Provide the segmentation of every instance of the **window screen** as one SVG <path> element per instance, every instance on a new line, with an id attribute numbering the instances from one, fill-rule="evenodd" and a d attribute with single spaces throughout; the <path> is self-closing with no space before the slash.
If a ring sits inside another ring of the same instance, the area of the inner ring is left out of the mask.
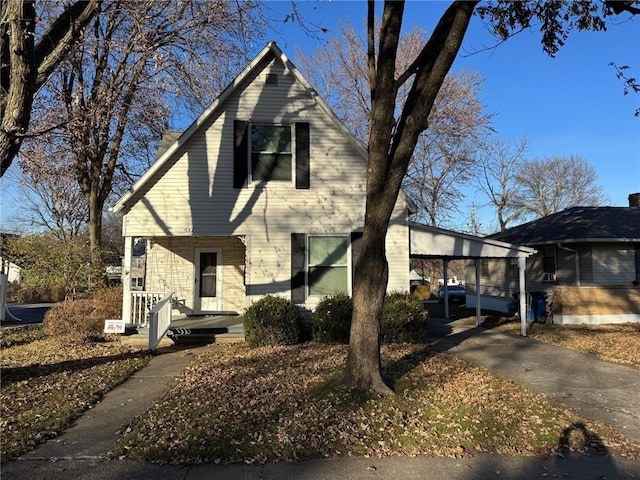
<path id="1" fill-rule="evenodd" d="M 292 149 L 291 126 L 284 126 L 251 124 L 251 175 L 253 181 L 260 181 L 279 180 L 290 181 L 292 178 Z"/>
<path id="2" fill-rule="evenodd" d="M 309 237 L 309 295 L 327 295 L 335 293 L 348 293 L 348 237 L 330 236 Z"/>

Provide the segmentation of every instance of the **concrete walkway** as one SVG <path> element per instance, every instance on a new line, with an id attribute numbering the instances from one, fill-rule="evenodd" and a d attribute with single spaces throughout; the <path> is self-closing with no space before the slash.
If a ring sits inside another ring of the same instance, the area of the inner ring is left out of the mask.
<path id="1" fill-rule="evenodd" d="M 317 459 L 296 464 L 166 466 L 119 460 L 106 460 L 107 455 L 120 433 L 135 416 L 143 413 L 162 395 L 198 352 L 209 347 L 198 347 L 187 350 L 172 348 L 161 349 L 145 368 L 105 396 L 103 400 L 84 414 L 72 428 L 15 461 L 1 466 L 2 478 L 20 480 L 115 479 L 183 479 L 188 480 L 211 479 L 387 479 L 400 480 L 427 479 L 528 479 L 551 478 L 596 479 L 640 478 L 640 464 L 607 455 L 552 458 L 516 457 L 492 454 L 474 454 L 472 458 L 454 459 L 425 456 L 414 457 Z M 599 361 L 593 356 L 543 344 L 529 339 L 516 338 L 492 331 L 466 326 L 459 323 L 434 319 L 430 336 L 437 349 L 454 354 L 472 363 L 486 367 L 535 391 L 554 397 L 579 411 L 585 416 L 609 423 L 629 438 L 640 441 L 640 370 Z"/>

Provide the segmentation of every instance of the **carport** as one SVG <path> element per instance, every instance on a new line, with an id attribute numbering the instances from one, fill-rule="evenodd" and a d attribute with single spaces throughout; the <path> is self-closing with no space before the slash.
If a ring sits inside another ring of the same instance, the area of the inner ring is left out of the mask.
<path id="1" fill-rule="evenodd" d="M 525 281 L 526 259 L 536 253 L 536 249 L 475 236 L 435 227 L 414 223 L 409 223 L 409 246 L 410 258 L 423 259 L 443 259 L 443 276 L 445 287 L 448 282 L 448 261 L 460 259 L 473 260 L 475 268 L 476 300 L 476 325 L 481 324 L 480 263 L 482 259 L 496 259 L 517 258 L 518 270 L 519 298 L 519 313 L 521 321 L 521 335 L 526 337 L 526 286 Z M 445 314 L 448 318 L 448 300 L 445 300 Z"/>

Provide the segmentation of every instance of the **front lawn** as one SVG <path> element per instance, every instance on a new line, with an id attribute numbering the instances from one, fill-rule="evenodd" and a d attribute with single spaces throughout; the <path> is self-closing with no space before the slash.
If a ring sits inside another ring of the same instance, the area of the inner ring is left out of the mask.
<path id="1" fill-rule="evenodd" d="M 5 328 L 0 331 L 0 353 L 1 375 L 0 398 L 0 453 L 2 462 L 10 461 L 64 430 L 79 416 L 98 401 L 107 392 L 125 380 L 133 373 L 146 365 L 148 358 L 146 354 L 117 343 L 71 344 L 46 335 L 41 326 L 24 328 Z"/>
<path id="2" fill-rule="evenodd" d="M 249 348 L 246 344 L 211 346 L 191 363 L 169 392 L 143 415 L 136 419 L 113 450 L 116 457 L 177 464 L 286 461 L 342 455 L 371 456 L 427 454 L 464 457 L 483 450 L 514 455 L 550 455 L 568 448 L 589 454 L 608 452 L 640 461 L 640 447 L 605 425 L 584 418 L 564 406 L 448 354 L 436 353 L 427 346 L 403 344 L 382 347 L 385 378 L 397 393 L 391 398 L 372 398 L 342 390 L 338 381 L 346 356 L 347 346 L 328 346 L 310 343 L 298 346 Z M 37 330 L 3 330 L 0 338 L 2 371 L 0 432 L 3 462 L 10 461 L 66 428 L 105 393 L 146 364 L 148 356 L 118 343 L 63 344 Z"/>
<path id="3" fill-rule="evenodd" d="M 640 323 L 629 323 L 625 324 L 587 325 L 557 325 L 533 324 L 527 331 L 528 336 L 539 341 L 594 354 L 603 360 L 632 366 L 640 369 Z M 516 321 L 501 324 L 494 328 L 504 332 L 519 335 L 520 329 L 520 322 Z"/>
<path id="4" fill-rule="evenodd" d="M 249 348 L 245 345 L 215 345 L 190 365 L 171 391 L 135 422 L 114 451 L 117 457 L 174 464 L 297 461 L 315 457 L 413 455 L 422 454 L 463 456 L 482 451 L 497 452 L 514 455 L 550 455 L 568 445 L 575 450 L 598 454 L 607 451 L 640 460 L 640 446 L 627 441 L 609 427 L 583 418 L 568 408 L 452 356 L 433 352 L 429 347 L 403 344 L 383 347 L 384 374 L 398 395 L 390 398 L 369 398 L 342 390 L 337 384 L 347 351 L 345 346 L 326 346 L 312 343 L 298 346 Z"/>

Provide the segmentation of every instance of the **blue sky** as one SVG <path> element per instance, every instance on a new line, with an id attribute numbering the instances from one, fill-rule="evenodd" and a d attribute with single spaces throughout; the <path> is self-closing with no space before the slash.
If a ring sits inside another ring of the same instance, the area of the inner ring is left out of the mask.
<path id="1" fill-rule="evenodd" d="M 524 134 L 530 139 L 528 158 L 579 155 L 596 168 L 599 183 L 613 206 L 626 206 L 629 193 L 640 192 L 640 119 L 634 116 L 635 109 L 640 106 L 640 94 L 623 95 L 623 83 L 617 79 L 610 62 L 631 66 L 630 74 L 640 79 L 640 19 L 625 16 L 614 21 L 607 32 L 573 32 L 555 58 L 551 58 L 542 52 L 537 31 L 524 32 L 494 49 L 479 51 L 496 43 L 478 17 L 473 19 L 463 44 L 463 51 L 454 64 L 453 70 L 464 68 L 480 71 L 485 80 L 481 96 L 488 112 L 495 113 L 493 125 L 501 139 L 519 140 Z M 338 22 L 348 20 L 356 27 L 363 25 L 366 17 L 366 1 L 321 1 L 299 2 L 301 13 L 307 18 L 329 29 L 328 36 L 337 31 Z M 297 52 L 310 53 L 321 45 L 321 40 L 308 36 L 294 23 L 286 23 L 257 46 L 255 54 L 270 40 L 275 40 L 295 65 Z M 440 1 L 409 1 L 406 8 L 404 28 L 408 30 L 415 24 L 431 31 L 449 3 Z M 13 206 L 18 200 L 7 186 L 8 179 L 3 178 L 0 187 L 0 228 L 12 225 Z M 282 17 L 291 10 L 289 1 L 272 1 L 268 3 L 273 18 Z M 483 230 L 494 230 L 493 213 L 486 208 L 478 211 Z M 463 212 L 470 212 L 471 201 L 480 202 L 472 194 L 467 203 L 459 206 Z M 459 228 L 463 228 L 467 219 L 461 218 Z"/>
<path id="2" fill-rule="evenodd" d="M 485 79 L 481 96 L 488 112 L 495 113 L 493 124 L 500 138 L 517 140 L 526 135 L 529 140 L 528 158 L 580 155 L 596 169 L 599 182 L 611 206 L 628 206 L 628 194 L 640 191 L 640 119 L 634 116 L 635 109 L 640 107 L 640 94 L 623 95 L 623 83 L 617 78 L 611 62 L 631 66 L 630 74 L 640 79 L 640 18 L 622 17 L 615 19 L 606 32 L 573 32 L 554 59 L 542 52 L 538 30 L 526 31 L 492 49 L 482 50 L 497 43 L 477 16 L 473 18 L 453 70 L 465 68 L 479 71 Z M 301 2 L 301 13 L 335 33 L 340 21 L 349 20 L 356 27 L 363 26 L 366 16 L 366 1 L 335 1 Z M 450 2 L 440 1 L 409 1 L 405 9 L 404 30 L 416 25 L 431 31 Z M 298 48 L 304 53 L 312 53 L 321 42 L 306 35 L 293 23 L 281 28 L 281 35 L 273 38 L 295 64 Z M 484 229 L 493 230 L 493 214 L 488 208 L 478 211 Z M 289 2 L 271 2 L 270 6 L 277 12 L 289 12 Z M 462 211 L 470 212 L 472 201 L 479 202 L 478 198 L 471 195 L 467 204 L 460 206 Z M 466 219 L 461 218 L 459 227 L 463 227 Z"/>

